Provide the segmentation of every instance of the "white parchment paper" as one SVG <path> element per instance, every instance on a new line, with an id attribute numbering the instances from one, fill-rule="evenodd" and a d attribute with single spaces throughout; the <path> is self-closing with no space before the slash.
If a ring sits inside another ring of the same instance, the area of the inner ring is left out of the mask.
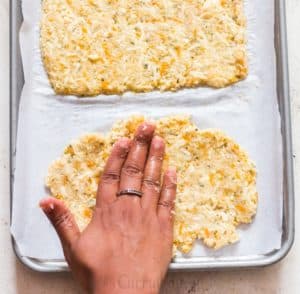
<path id="1" fill-rule="evenodd" d="M 277 101 L 275 77 L 274 20 L 274 0 L 246 0 L 245 7 L 248 23 L 248 44 L 250 71 L 247 79 L 231 87 L 219 90 L 204 88 L 182 90 L 175 93 L 158 93 L 136 94 L 128 93 L 122 96 L 99 96 L 95 98 L 57 97 L 50 86 L 42 64 L 39 48 L 39 36 L 40 0 L 23 0 L 23 9 L 24 21 L 20 34 L 20 38 L 25 78 L 25 84 L 21 99 L 19 115 L 12 221 L 11 230 L 21 254 L 30 257 L 49 260 L 64 258 L 57 236 L 46 218 L 38 207 L 39 200 L 49 193 L 44 186 L 44 180 L 49 164 L 60 155 L 67 143 L 85 133 L 98 131 L 107 132 L 116 119 L 125 118 L 134 113 L 141 113 L 154 118 L 174 114 L 190 114 L 200 128 L 219 128 L 236 140 L 250 155 L 257 165 L 258 177 L 259 204 L 257 214 L 253 224 L 240 227 L 240 242 L 218 251 L 209 250 L 198 241 L 190 256 L 245 256 L 255 254 L 265 254 L 280 247 L 282 230 L 282 141 L 280 129 L 280 118 Z"/>

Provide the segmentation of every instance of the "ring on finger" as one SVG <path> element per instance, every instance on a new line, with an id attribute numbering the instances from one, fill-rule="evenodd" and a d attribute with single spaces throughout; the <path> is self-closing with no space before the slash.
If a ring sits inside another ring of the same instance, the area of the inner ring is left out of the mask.
<path id="1" fill-rule="evenodd" d="M 116 197 L 125 196 L 136 196 L 141 198 L 143 194 L 142 192 L 134 189 L 127 189 L 119 191 L 116 195 L 118 196 Z"/>

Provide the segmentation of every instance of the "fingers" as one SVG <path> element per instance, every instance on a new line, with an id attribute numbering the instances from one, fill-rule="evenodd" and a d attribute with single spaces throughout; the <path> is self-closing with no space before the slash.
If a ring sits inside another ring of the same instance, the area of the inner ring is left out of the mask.
<path id="1" fill-rule="evenodd" d="M 149 154 L 146 165 L 145 170 L 142 187 L 143 196 L 142 199 L 142 206 L 150 209 L 156 210 L 158 200 L 160 192 L 160 185 L 161 171 L 165 149 L 165 145 L 163 139 L 155 135 L 151 143 Z"/>
<path id="2" fill-rule="evenodd" d="M 165 172 L 162 188 L 161 194 L 158 203 L 157 210 L 158 216 L 161 221 L 173 224 L 173 222 L 172 211 L 174 207 L 174 203 L 176 195 L 176 185 L 177 181 L 176 170 L 175 168 L 170 168 Z"/>
<path id="3" fill-rule="evenodd" d="M 109 158 L 107 162 L 98 187 L 96 206 L 100 206 L 102 202 L 107 204 L 113 202 L 116 198 L 116 194 L 119 189 L 120 178 L 121 172 L 122 167 L 125 161 L 130 148 L 130 139 L 122 138 L 115 143 L 113 147 Z"/>
<path id="4" fill-rule="evenodd" d="M 79 229 L 72 214 L 62 201 L 52 197 L 44 199 L 40 202 L 40 206 L 54 227 L 61 241 L 64 250 L 69 248 L 74 241 L 79 237 L 80 233 Z"/>
<path id="5" fill-rule="evenodd" d="M 148 153 L 149 146 L 152 139 L 155 128 L 155 126 L 149 123 L 144 123 L 139 126 L 137 130 L 128 155 L 121 172 L 120 190 L 131 189 L 137 190 L 141 191 L 141 186 L 145 164 Z"/>

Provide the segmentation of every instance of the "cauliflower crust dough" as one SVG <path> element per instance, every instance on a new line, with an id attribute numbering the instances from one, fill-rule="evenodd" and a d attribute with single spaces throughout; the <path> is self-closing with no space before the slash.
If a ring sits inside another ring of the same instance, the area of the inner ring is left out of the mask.
<path id="1" fill-rule="evenodd" d="M 131 0 L 43 0 L 40 37 L 40 44 L 43 61 L 51 83 L 57 94 L 69 94 L 81 96 L 89 96 L 101 94 L 119 94 L 127 91 L 146 92 L 158 89 L 162 91 L 169 90 L 174 91 L 180 88 L 204 85 L 215 87 L 224 87 L 245 78 L 248 70 L 246 56 L 245 19 L 243 9 L 243 0 Z"/>
<path id="2" fill-rule="evenodd" d="M 240 223 L 250 223 L 256 212 L 258 199 L 256 187 L 256 173 L 255 166 L 244 151 L 231 139 L 218 130 L 199 130 L 185 115 L 159 119 L 156 123 L 156 133 L 164 138 L 166 143 L 166 154 L 164 160 L 164 169 L 169 165 L 176 166 L 178 175 L 178 188 L 175 209 L 174 242 L 174 248 L 186 253 L 190 251 L 196 239 L 200 239 L 209 247 L 217 249 L 235 242 L 239 239 L 236 228 Z M 116 140 L 122 137 L 132 137 L 138 125 L 145 120 L 143 116 L 134 116 L 126 120 L 118 122 L 113 126 L 111 131 L 105 138 L 97 134 L 85 136 L 66 147 L 64 154 L 50 166 L 46 184 L 50 189 L 53 196 L 63 200 L 72 211 L 81 229 L 85 228 L 92 216 L 98 182 L 113 144 Z"/>

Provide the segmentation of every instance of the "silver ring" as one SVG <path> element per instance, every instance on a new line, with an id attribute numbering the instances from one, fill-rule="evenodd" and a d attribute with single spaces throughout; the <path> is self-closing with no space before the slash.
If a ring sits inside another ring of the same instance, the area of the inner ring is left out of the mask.
<path id="1" fill-rule="evenodd" d="M 127 189 L 119 191 L 116 195 L 118 196 L 116 197 L 125 196 L 133 196 L 142 197 L 143 193 L 137 190 L 131 189 Z"/>

